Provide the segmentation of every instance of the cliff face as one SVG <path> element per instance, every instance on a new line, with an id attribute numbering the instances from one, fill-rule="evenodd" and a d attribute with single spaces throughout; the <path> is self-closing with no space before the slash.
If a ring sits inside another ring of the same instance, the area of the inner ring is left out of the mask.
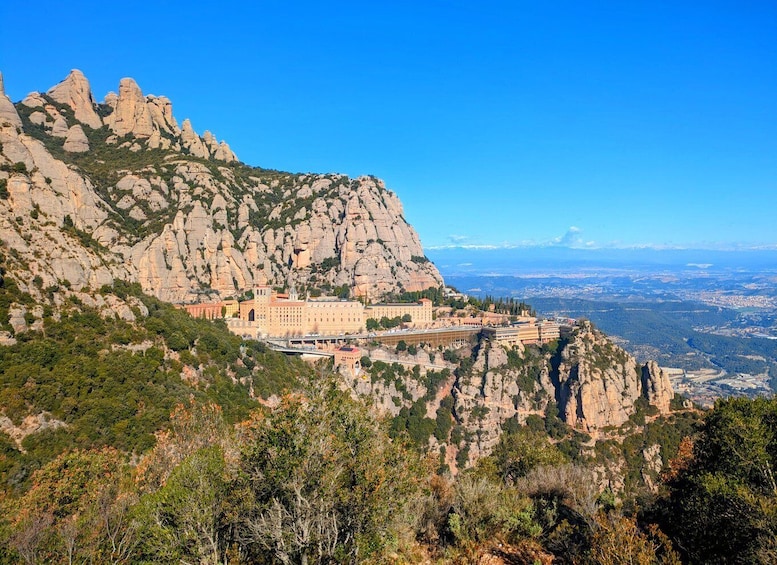
<path id="1" fill-rule="evenodd" d="M 559 409 L 563 420 L 573 426 L 587 432 L 607 426 L 618 426 L 624 423 L 634 411 L 634 403 L 641 395 L 641 372 L 634 359 L 623 350 L 618 348 L 587 322 L 581 325 L 569 345 L 562 350 L 558 373 L 559 395 Z"/>
<path id="2" fill-rule="evenodd" d="M 637 399 L 642 398 L 664 415 L 668 412 L 673 393 L 668 377 L 654 361 L 639 367 L 634 358 L 614 344 L 588 322 L 584 322 L 579 325 L 570 343 L 561 352 L 561 359 L 558 370 L 559 409 L 563 420 L 574 427 L 587 432 L 594 432 L 609 426 L 620 426 L 634 414 Z"/>
<path id="3" fill-rule="evenodd" d="M 450 463 L 461 452 L 466 455 L 458 458 L 459 467 L 470 464 L 491 452 L 508 422 L 524 425 L 531 416 L 544 420 L 557 420 L 596 439 L 605 438 L 608 432 L 623 425 L 638 412 L 640 404 L 653 408 L 656 414 L 668 415 L 673 392 L 668 378 L 654 361 L 641 366 L 626 352 L 614 344 L 588 322 L 581 322 L 568 340 L 563 340 L 556 349 L 521 346 L 511 349 L 482 340 L 475 347 L 471 357 L 456 370 L 454 376 L 433 393 L 418 387 L 412 377 L 401 379 L 406 395 L 400 395 L 392 379 L 385 387 L 374 370 L 370 371 L 373 380 L 358 377 L 345 380 L 356 395 L 369 398 L 372 403 L 393 416 L 403 407 L 408 409 L 421 398 L 426 398 L 425 412 L 429 418 L 434 416 L 441 398 L 451 396 L 453 400 L 451 413 L 462 439 L 442 441 Z M 431 437 L 432 446 L 440 443 Z M 418 359 L 406 359 L 407 364 Z M 422 350 L 417 355 L 428 355 Z"/>
<path id="4" fill-rule="evenodd" d="M 76 289 L 97 288 L 116 279 L 140 282 L 144 291 L 171 302 L 190 302 L 238 294 L 256 284 L 301 284 L 326 290 L 347 285 L 352 294 L 378 297 L 386 293 L 419 290 L 443 284 L 437 269 L 425 258 L 417 234 L 404 219 L 401 202 L 381 181 L 372 177 L 349 178 L 343 175 L 298 175 L 250 167 L 240 163 L 227 144 L 208 132 L 199 137 L 187 119 L 179 128 L 169 99 L 144 95 L 133 79 L 122 79 L 118 93 L 109 93 L 102 104 L 95 103 L 87 79 L 77 70 L 46 93 L 32 93 L 15 107 L 0 90 L 0 180 L 7 188 L 6 198 L 0 198 L 0 225 L 4 247 L 12 250 L 9 264 L 22 286 L 37 277 L 39 289 L 64 284 Z"/>

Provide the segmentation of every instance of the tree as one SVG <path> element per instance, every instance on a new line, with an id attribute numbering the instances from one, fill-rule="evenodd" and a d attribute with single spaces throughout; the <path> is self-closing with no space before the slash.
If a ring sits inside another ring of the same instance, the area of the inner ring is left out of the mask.
<path id="1" fill-rule="evenodd" d="M 258 417 L 246 430 L 247 435 L 240 459 L 241 485 L 248 504 L 240 533 L 249 556 L 258 559 L 269 552 L 281 563 L 303 563 L 336 560 L 360 561 L 397 543 L 397 523 L 402 521 L 409 495 L 418 488 L 418 463 L 400 443 L 389 439 L 385 431 L 367 411 L 338 389 L 333 382 L 306 397 L 286 397 L 280 406 L 266 417 Z"/>
<path id="2" fill-rule="evenodd" d="M 668 538 L 654 526 L 646 532 L 640 530 L 635 519 L 621 516 L 598 514 L 585 561 L 588 565 L 680 565 L 679 555 L 673 550 L 672 545 Z"/>
<path id="3" fill-rule="evenodd" d="M 491 456 L 500 479 L 506 484 L 512 484 L 519 478 L 524 476 L 534 468 L 542 466 L 558 466 L 567 462 L 567 458 L 555 445 L 550 442 L 548 436 L 543 432 L 534 431 L 527 427 L 522 427 L 511 433 L 503 433 Z"/>
<path id="4" fill-rule="evenodd" d="M 118 507 L 127 501 L 124 489 L 127 470 L 119 453 L 112 449 L 85 451 L 77 450 L 61 455 L 34 473 L 32 477 L 32 488 L 18 499 L 5 501 L 2 510 L 7 520 L 3 542 L 16 551 L 15 560 L 20 559 L 27 563 L 50 562 L 116 562 L 127 557 L 134 539 L 134 526 L 129 519 L 119 519 Z M 113 545 L 120 537 L 124 540 L 121 545 Z"/>
<path id="5" fill-rule="evenodd" d="M 229 525 L 225 517 L 228 497 L 228 486 L 224 454 L 220 446 L 215 445 L 198 450 L 173 469 L 164 486 L 154 493 L 147 495 L 142 501 L 144 521 L 143 542 L 144 557 L 157 562 L 167 562 L 171 561 L 222 564 L 227 547 L 225 532 Z"/>
<path id="6" fill-rule="evenodd" d="M 707 416 L 693 445 L 693 456 L 673 465 L 668 480 L 669 494 L 659 504 L 660 514 L 666 530 L 692 562 L 758 563 L 777 562 L 777 491 L 774 474 L 777 463 L 777 397 L 750 400 L 742 398 L 719 400 Z"/>
<path id="7" fill-rule="evenodd" d="M 139 462 L 136 472 L 136 482 L 141 493 L 154 492 L 167 482 L 168 478 L 175 468 L 191 455 L 204 448 L 214 445 L 219 445 L 226 451 L 233 449 L 233 439 L 224 421 L 221 408 L 214 404 L 198 405 L 191 397 L 188 403 L 177 405 L 172 412 L 168 429 L 156 433 L 156 447 Z"/>
<path id="8" fill-rule="evenodd" d="M 448 517 L 448 527 L 450 536 L 460 545 L 473 542 L 488 542 L 496 538 L 511 541 L 539 535 L 541 530 L 532 518 L 532 505 L 529 499 L 511 488 L 496 484 L 484 478 L 469 474 L 465 474 L 457 480 L 454 486 L 454 493 L 451 510 Z"/>

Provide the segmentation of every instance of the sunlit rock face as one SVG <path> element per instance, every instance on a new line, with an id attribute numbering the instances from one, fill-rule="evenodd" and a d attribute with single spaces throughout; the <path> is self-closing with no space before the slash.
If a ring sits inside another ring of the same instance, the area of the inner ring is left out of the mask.
<path id="1" fill-rule="evenodd" d="M 15 107 L 4 94 L 0 95 L 0 163 L 9 198 L 0 199 L 0 220 L 4 244 L 19 255 L 14 267 L 26 271 L 21 280 L 41 277 L 47 284 L 65 281 L 76 288 L 98 288 L 117 279 L 139 282 L 144 291 L 172 302 L 193 302 L 240 294 L 257 284 L 294 285 L 325 290 L 347 287 L 351 295 L 378 299 L 389 293 L 420 290 L 443 283 L 435 265 L 426 260 L 417 234 L 404 219 L 400 200 L 374 177 L 349 178 L 343 175 L 297 175 L 241 165 L 228 145 L 209 132 L 198 136 L 188 119 L 179 127 L 168 98 L 144 95 L 134 79 L 121 79 L 117 94 L 109 93 L 101 104 L 95 103 L 87 78 L 77 69 L 46 93 L 32 93 Z"/>

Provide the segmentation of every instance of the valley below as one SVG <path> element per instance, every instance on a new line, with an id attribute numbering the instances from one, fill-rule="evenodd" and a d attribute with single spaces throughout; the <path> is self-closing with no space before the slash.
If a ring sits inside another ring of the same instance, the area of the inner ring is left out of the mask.
<path id="1" fill-rule="evenodd" d="M 715 399 L 733 395 L 755 396 L 772 394 L 777 366 L 777 251 L 641 250 L 588 250 L 548 249 L 542 250 L 510 250 L 504 253 L 455 250 L 430 251 L 447 282 L 465 293 L 475 296 L 508 296 L 530 302 L 542 316 L 555 317 L 588 318 L 639 360 L 655 359 L 669 371 L 676 390 L 704 406 L 711 406 Z"/>

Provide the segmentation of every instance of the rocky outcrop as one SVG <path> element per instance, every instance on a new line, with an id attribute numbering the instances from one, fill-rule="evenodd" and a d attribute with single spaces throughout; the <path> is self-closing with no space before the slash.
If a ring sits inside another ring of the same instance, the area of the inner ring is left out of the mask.
<path id="1" fill-rule="evenodd" d="M 16 109 L 10 99 L 6 95 L 4 89 L 4 83 L 2 73 L 0 73 L 0 126 L 7 125 L 16 128 L 18 128 L 22 126 L 21 118 L 19 116 Z"/>
<path id="2" fill-rule="evenodd" d="M 120 82 L 118 96 L 110 98 L 113 111 L 104 121 L 119 137 L 130 134 L 139 138 L 150 138 L 154 131 L 154 124 L 152 115 L 147 106 L 146 101 L 137 83 L 132 78 L 123 78 Z"/>
<path id="3" fill-rule="evenodd" d="M 19 278 L 29 280 L 38 274 L 47 284 L 65 280 L 76 288 L 107 283 L 116 277 L 140 282 L 145 291 L 172 302 L 192 302 L 239 294 L 257 284 L 294 285 L 327 289 L 349 287 L 351 294 L 379 298 L 387 293 L 418 290 L 443 284 L 436 267 L 426 260 L 417 235 L 404 219 L 402 206 L 395 194 L 373 177 L 348 178 L 342 175 L 297 175 L 254 169 L 239 163 L 228 145 L 209 132 L 200 138 L 186 119 L 179 130 L 168 98 L 144 95 L 133 79 L 122 79 L 118 94 L 109 94 L 102 105 L 94 105 L 87 80 L 76 70 L 46 94 L 30 93 L 16 109 L 9 101 L 5 113 L 20 123 L 21 129 L 11 124 L 3 130 L 1 163 L 9 169 L 21 160 L 27 168 L 8 177 L 9 200 L 0 201 L 0 214 L 4 243 L 15 249 L 30 272 Z M 102 160 L 60 161 L 45 149 L 54 142 L 73 155 L 97 149 L 104 150 Z M 104 116 L 105 128 L 93 130 L 94 116 Z M 37 217 L 18 224 L 16 217 L 28 218 L 33 209 L 40 212 Z M 148 149 L 162 150 L 165 158 L 159 161 L 159 150 L 142 159 Z"/>
<path id="4" fill-rule="evenodd" d="M 668 413 L 670 401 L 673 395 L 668 379 L 655 363 L 640 368 L 632 356 L 616 346 L 586 320 L 580 323 L 570 343 L 563 349 L 558 370 L 559 408 L 563 420 L 577 429 L 592 433 L 610 426 L 619 426 L 628 420 L 635 411 L 637 398 L 643 397 L 661 413 Z"/>
<path id="5" fill-rule="evenodd" d="M 429 437 L 429 449 L 433 451 L 445 447 L 446 461 L 453 467 L 466 467 L 490 453 L 498 443 L 505 428 L 545 421 L 545 425 L 562 432 L 559 419 L 577 431 L 587 433 L 591 442 L 604 438 L 617 439 L 617 428 L 637 413 L 643 400 L 662 414 L 669 413 L 669 405 L 663 400 L 671 397 L 671 387 L 653 362 L 641 368 L 633 358 L 597 330 L 588 322 L 580 322 L 569 340 L 562 340 L 557 349 L 518 345 L 512 348 L 482 340 L 474 347 L 466 346 L 457 353 L 460 358 L 470 358 L 471 362 L 458 367 L 448 365 L 452 376 L 431 396 L 411 373 L 386 368 L 384 379 L 372 369 L 355 375 L 344 373 L 344 383 L 355 395 L 368 399 L 380 412 L 395 416 L 423 398 L 426 405 L 426 417 L 434 420 L 442 398 L 452 397 L 452 413 L 459 433 L 446 439 Z M 383 360 L 385 368 L 398 361 L 406 367 L 418 364 L 422 375 L 428 370 L 429 354 L 420 347 L 414 358 L 378 348 L 367 352 L 374 364 Z M 655 447 L 645 451 L 646 473 L 655 479 L 656 456 Z M 662 394 L 657 394 L 639 378 L 644 371 L 646 382 L 656 381 L 667 387 Z M 616 468 L 604 474 L 611 485 L 618 475 Z"/>
<path id="6" fill-rule="evenodd" d="M 50 89 L 46 94 L 55 101 L 68 106 L 73 110 L 75 119 L 79 122 L 87 125 L 94 129 L 100 128 L 103 124 L 95 109 L 96 104 L 91 92 L 90 86 L 88 81 L 81 71 L 74 69 L 70 73 L 62 82 Z"/>
<path id="7" fill-rule="evenodd" d="M 641 394 L 640 371 L 635 360 L 624 351 L 613 344 L 602 334 L 594 329 L 589 322 L 584 322 L 578 328 L 573 340 L 561 353 L 561 362 L 558 369 L 559 379 L 559 407 L 562 419 L 573 427 L 589 432 L 608 426 L 618 426 L 626 422 L 634 410 L 634 403 Z"/>
<path id="8" fill-rule="evenodd" d="M 452 391 L 455 401 L 454 410 L 457 420 L 471 439 L 469 446 L 469 463 L 489 453 L 498 442 L 503 427 L 509 419 L 524 425 L 528 416 L 555 417 L 548 410 L 558 411 L 558 417 L 572 428 L 598 438 L 603 430 L 619 427 L 636 413 L 638 399 L 643 398 L 661 414 L 668 414 L 673 393 L 668 379 L 653 361 L 642 367 L 626 352 L 614 344 L 588 322 L 581 322 L 570 340 L 554 353 L 541 351 L 535 347 L 517 347 L 509 351 L 503 346 L 483 341 L 475 354 L 472 369 L 458 375 Z"/>
<path id="9" fill-rule="evenodd" d="M 661 414 L 670 412 L 670 405 L 673 398 L 674 394 L 668 375 L 660 368 L 656 362 L 651 360 L 642 367 L 642 386 L 643 394 L 649 403 L 657 408 Z"/>
<path id="10" fill-rule="evenodd" d="M 5 433 L 13 440 L 20 451 L 25 452 L 22 442 L 26 436 L 46 430 L 54 430 L 61 427 L 68 427 L 65 422 L 53 418 L 51 414 L 45 411 L 35 415 L 27 415 L 18 426 L 9 418 L 4 415 L 0 414 L 0 432 Z"/>
<path id="11" fill-rule="evenodd" d="M 77 153 L 89 151 L 89 145 L 88 140 L 82 128 L 78 123 L 69 129 L 63 146 L 64 150 L 70 152 Z"/>
<path id="12" fill-rule="evenodd" d="M 184 119 L 181 135 L 182 147 L 195 157 L 206 158 L 210 155 L 202 140 L 194 131 L 189 119 Z"/>
<path id="13" fill-rule="evenodd" d="M 453 395 L 455 400 L 455 414 L 457 419 L 470 433 L 474 441 L 470 445 L 470 460 L 474 461 L 491 451 L 498 441 L 502 423 L 517 413 L 517 409 L 511 398 L 519 392 L 514 379 L 505 379 L 504 373 L 497 370 L 504 364 L 500 354 L 504 350 L 498 347 L 478 352 L 472 375 L 458 379 Z"/>

